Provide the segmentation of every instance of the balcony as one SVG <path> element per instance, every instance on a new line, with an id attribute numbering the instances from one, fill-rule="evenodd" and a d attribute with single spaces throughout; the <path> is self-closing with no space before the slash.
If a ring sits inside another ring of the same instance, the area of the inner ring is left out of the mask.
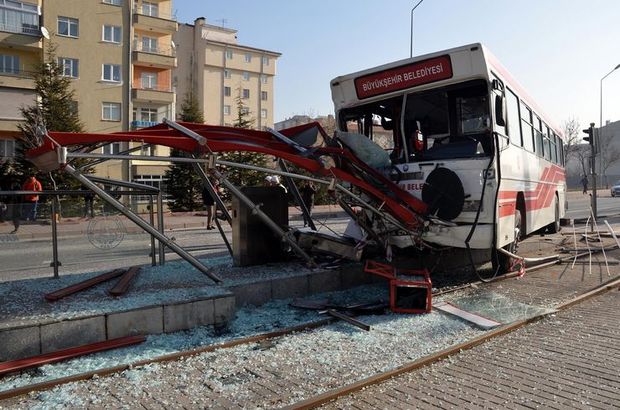
<path id="1" fill-rule="evenodd" d="M 165 68 L 163 69 L 177 67 L 176 53 L 174 49 L 165 49 L 149 47 L 145 47 L 141 42 L 135 42 L 132 54 L 132 63 L 150 67 Z"/>
<path id="2" fill-rule="evenodd" d="M 40 39 L 41 35 L 39 21 L 39 14 L 35 5 L 14 1 L 9 5 L 4 3 L 0 4 L 0 43 L 4 45 L 17 46 L 20 48 L 41 48 L 42 46 Z"/>
<path id="3" fill-rule="evenodd" d="M 176 20 L 176 16 L 168 15 L 157 10 L 152 9 L 148 10 L 137 6 L 133 11 L 133 22 L 135 28 L 147 31 L 153 31 L 168 34 L 175 33 L 178 29 L 178 24 Z"/>
<path id="4" fill-rule="evenodd" d="M 160 122 L 154 121 L 141 121 L 135 120 L 131 122 L 131 125 L 132 129 L 137 129 L 151 127 L 160 124 Z"/>
<path id="5" fill-rule="evenodd" d="M 0 71 L 0 87 L 4 87 L 26 89 L 34 90 L 35 86 L 33 78 L 31 72 L 23 71 L 14 71 L 10 70 L 8 71 Z"/>
<path id="6" fill-rule="evenodd" d="M 166 104 L 170 104 L 174 102 L 174 94 L 170 88 L 160 88 L 154 87 L 152 88 L 134 87 L 132 89 L 132 99 L 136 102 L 157 103 Z"/>

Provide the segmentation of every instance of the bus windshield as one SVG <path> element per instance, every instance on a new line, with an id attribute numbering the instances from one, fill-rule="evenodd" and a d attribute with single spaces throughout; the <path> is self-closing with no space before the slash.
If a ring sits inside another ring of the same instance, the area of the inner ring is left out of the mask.
<path id="1" fill-rule="evenodd" d="M 355 122 L 358 126 L 356 131 L 371 137 L 377 133 L 378 123 L 383 132 L 392 131 L 392 145 L 384 148 L 392 150 L 390 156 L 393 163 L 400 163 L 459 158 L 490 156 L 493 150 L 492 133 L 490 114 L 489 91 L 486 80 L 475 80 L 464 83 L 410 94 L 400 97 L 343 110 L 339 117 L 345 130 L 349 130 Z"/>

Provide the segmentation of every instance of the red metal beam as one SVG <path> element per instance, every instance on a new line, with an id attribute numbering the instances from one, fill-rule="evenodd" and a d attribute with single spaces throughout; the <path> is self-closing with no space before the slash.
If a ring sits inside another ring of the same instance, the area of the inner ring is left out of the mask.
<path id="1" fill-rule="evenodd" d="M 96 276 L 92 278 L 47 294 L 44 296 L 47 301 L 53 302 L 72 294 L 89 288 L 98 284 L 117 277 L 123 275 L 126 270 L 124 269 L 115 269 L 115 270 Z"/>
<path id="2" fill-rule="evenodd" d="M 120 296 L 126 293 L 129 288 L 130 284 L 132 280 L 137 274 L 141 268 L 138 266 L 133 266 L 127 270 L 115 285 L 109 292 L 113 296 Z"/>
<path id="3" fill-rule="evenodd" d="M 36 367 L 69 359 L 80 356 L 108 350 L 141 343 L 146 340 L 146 336 L 129 336 L 80 346 L 49 353 L 11 361 L 0 363 L 0 376 L 9 373 L 20 371 L 29 368 Z"/>

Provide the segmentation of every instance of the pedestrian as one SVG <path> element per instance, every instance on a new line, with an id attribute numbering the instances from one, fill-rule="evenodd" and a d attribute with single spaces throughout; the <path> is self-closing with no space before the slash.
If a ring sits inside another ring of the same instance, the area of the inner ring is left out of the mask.
<path id="1" fill-rule="evenodd" d="M 20 220 L 22 216 L 22 210 L 21 197 L 17 195 L 13 195 L 8 198 L 6 205 L 7 205 L 7 217 L 11 219 L 14 226 L 14 230 L 10 233 L 14 235 L 18 231 L 20 224 Z M 11 191 L 19 191 L 21 187 L 18 182 L 14 182 L 11 186 Z"/>
<path id="2" fill-rule="evenodd" d="M 307 181 L 302 187 L 300 192 L 301 194 L 302 200 L 308 212 L 309 217 L 312 213 L 312 209 L 314 205 L 314 200 L 316 192 L 317 191 L 314 185 L 311 181 Z M 304 214 L 304 226 L 308 226 L 309 222 Z"/>
<path id="3" fill-rule="evenodd" d="M 215 199 L 212 195 L 210 191 L 205 187 L 203 187 L 202 194 L 202 198 L 206 209 L 207 215 L 207 230 L 216 229 L 213 225 L 214 215 L 214 211 Z M 217 181 L 212 184 L 216 195 L 219 195 L 220 189 Z"/>
<path id="4" fill-rule="evenodd" d="M 23 212 L 25 220 L 35 221 L 36 219 L 38 200 L 39 202 L 39 195 L 35 194 L 29 194 L 24 196 L 24 210 Z M 42 187 L 41 183 L 37 180 L 35 175 L 32 173 L 24 183 L 22 186 L 22 190 L 27 191 L 34 191 L 38 192 L 42 191 Z"/>
<path id="5" fill-rule="evenodd" d="M 587 194 L 588 186 L 588 179 L 586 175 L 583 175 L 583 179 L 582 177 L 581 182 L 583 186 L 583 194 Z"/>
<path id="6" fill-rule="evenodd" d="M 84 195 L 83 196 L 84 201 L 83 216 L 84 218 L 88 218 L 90 215 L 90 218 L 94 218 L 94 193 L 89 189 L 85 187 L 82 187 L 81 190 L 85 191 Z"/>

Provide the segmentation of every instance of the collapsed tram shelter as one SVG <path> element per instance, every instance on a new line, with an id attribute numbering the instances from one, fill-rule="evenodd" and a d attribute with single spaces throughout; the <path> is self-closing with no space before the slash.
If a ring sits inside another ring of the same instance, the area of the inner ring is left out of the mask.
<path id="1" fill-rule="evenodd" d="M 283 247 L 303 259 L 311 267 L 317 266 L 311 251 L 323 251 L 360 261 L 364 245 L 371 243 L 390 260 L 392 251 L 390 237 L 396 233 L 410 235 L 413 245 L 422 248 L 433 246 L 424 241 L 424 232 L 431 223 L 447 223 L 427 214 L 427 205 L 395 184 L 379 169 L 373 168 L 355 153 L 368 157 L 369 143 L 374 144 L 362 135 L 344 133 L 343 138 L 328 136 L 317 122 L 278 131 L 272 130 L 260 131 L 191 123 L 179 123 L 164 119 L 162 124 L 134 131 L 105 134 L 53 132 L 43 133 L 40 145 L 28 151 L 26 157 L 44 172 L 60 169 L 67 172 L 158 241 L 161 264 L 165 245 L 218 284 L 222 280 L 189 253 L 164 235 L 162 226 L 155 228 L 97 185 L 106 181 L 85 174 L 71 164 L 73 159 L 84 158 L 100 161 L 111 159 L 133 159 L 190 163 L 214 199 L 217 209 L 229 223 L 233 218 L 209 179 L 207 172 L 230 192 L 231 196 L 244 205 L 281 239 Z M 284 176 L 306 218 L 312 220 L 292 180 L 302 180 L 328 185 L 328 190 L 337 202 L 358 226 L 363 235 L 356 242 L 307 230 L 301 231 L 282 226 L 262 211 L 261 206 L 228 180 L 225 171 L 218 167 L 235 167 Z M 185 157 L 137 156 L 127 152 L 113 155 L 89 153 L 91 149 L 113 142 L 135 142 L 165 146 L 185 152 Z M 220 160 L 217 153 L 247 151 L 277 157 L 281 170 L 276 170 Z M 312 177 L 288 171 L 287 162 L 310 173 Z M 230 253 L 232 249 L 216 217 L 216 223 Z M 383 150 L 378 145 L 374 148 L 376 153 Z"/>

